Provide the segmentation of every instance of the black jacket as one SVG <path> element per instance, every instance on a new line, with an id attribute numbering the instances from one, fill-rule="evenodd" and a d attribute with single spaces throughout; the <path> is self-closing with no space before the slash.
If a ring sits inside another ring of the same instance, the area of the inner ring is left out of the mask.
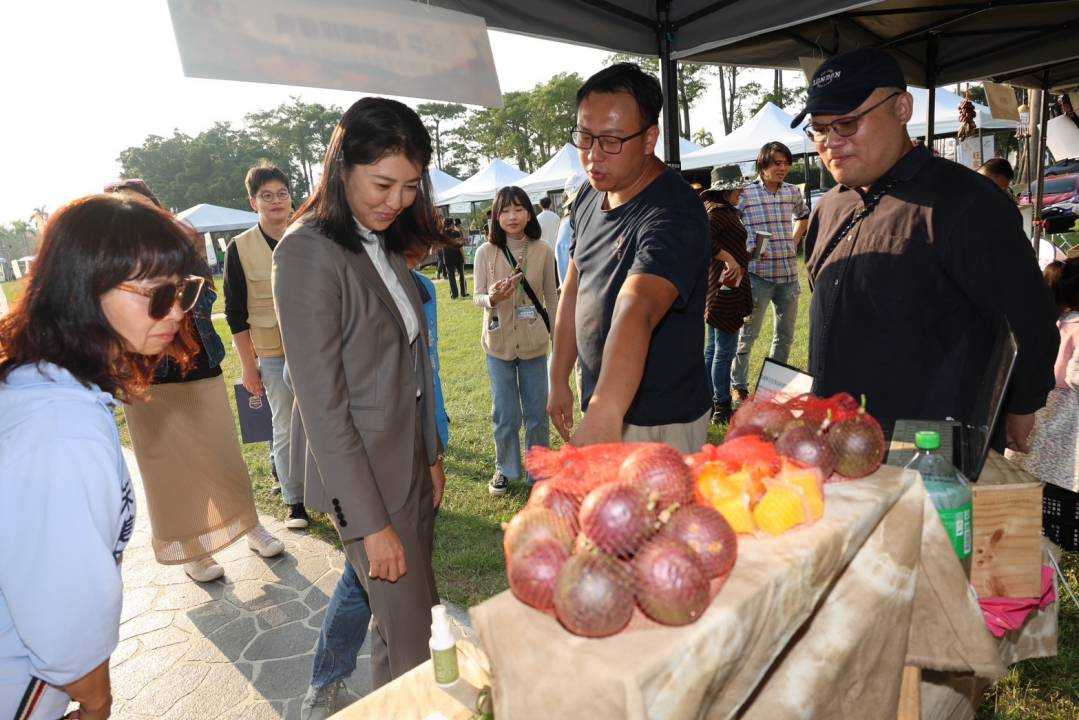
<path id="1" fill-rule="evenodd" d="M 954 162 L 934 157 L 922 146 L 909 152 L 863 196 L 860 190 L 839 186 L 824 196 L 812 215 L 806 241 L 807 262 L 813 293 L 811 305 L 810 371 L 817 379 L 817 393 L 827 395 L 840 391 L 867 395 L 869 411 L 886 423 L 897 418 L 968 420 L 995 336 L 994 324 L 1003 316 L 1017 337 L 1019 352 L 1005 411 L 1024 415 L 1042 407 L 1054 383 L 1053 368 L 1058 346 L 1057 312 L 1038 267 L 1035 253 L 1023 232 L 1015 205 L 987 179 Z M 838 241 L 843 229 L 865 206 L 865 198 L 887 189 L 876 208 Z"/>

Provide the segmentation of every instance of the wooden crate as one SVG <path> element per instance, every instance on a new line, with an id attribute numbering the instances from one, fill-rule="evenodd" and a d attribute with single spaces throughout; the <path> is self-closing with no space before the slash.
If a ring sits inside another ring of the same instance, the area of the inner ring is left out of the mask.
<path id="1" fill-rule="evenodd" d="M 973 546 L 971 582 L 979 597 L 1039 597 L 1041 593 L 1042 533 L 1042 483 L 992 450 L 977 483 L 973 484 Z"/>

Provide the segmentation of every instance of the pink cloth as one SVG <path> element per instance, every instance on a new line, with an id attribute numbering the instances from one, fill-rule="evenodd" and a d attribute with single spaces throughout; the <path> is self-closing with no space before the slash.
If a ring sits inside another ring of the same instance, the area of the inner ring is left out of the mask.
<path id="1" fill-rule="evenodd" d="M 1079 352 L 1079 312 L 1071 311 L 1062 316 L 1058 321 L 1058 327 L 1060 335 L 1060 344 L 1057 358 L 1054 368 L 1057 388 L 1068 389 L 1069 385 L 1067 381 L 1067 375 L 1068 365 Z"/>
<path id="2" fill-rule="evenodd" d="M 1053 581 L 1053 568 L 1046 566 L 1042 566 L 1042 582 L 1043 592 L 1041 598 L 1016 598 L 994 597 L 984 598 L 979 601 L 987 627 L 994 636 L 999 638 L 1004 636 L 1007 631 L 1020 629 L 1030 613 L 1037 609 L 1045 609 L 1057 599 Z"/>

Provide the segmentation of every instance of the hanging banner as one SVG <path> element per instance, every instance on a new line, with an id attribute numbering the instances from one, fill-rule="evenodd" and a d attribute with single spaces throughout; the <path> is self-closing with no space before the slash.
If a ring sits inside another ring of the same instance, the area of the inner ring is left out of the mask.
<path id="1" fill-rule="evenodd" d="M 1015 92 L 1013 86 L 986 81 L 983 84 L 993 119 L 1011 120 L 1019 123 L 1020 119 Z"/>
<path id="2" fill-rule="evenodd" d="M 406 0 L 169 0 L 169 8 L 185 75 L 193 77 L 305 86 L 500 107 L 502 99 L 484 18 Z"/>

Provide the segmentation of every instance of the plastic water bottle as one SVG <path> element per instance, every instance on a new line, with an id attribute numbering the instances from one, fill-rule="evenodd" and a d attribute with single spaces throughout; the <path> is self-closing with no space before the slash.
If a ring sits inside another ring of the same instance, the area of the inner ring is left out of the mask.
<path id="1" fill-rule="evenodd" d="M 968 577 L 970 573 L 972 548 L 972 496 L 969 480 L 939 452 L 941 443 L 939 433 L 935 431 L 920 431 L 915 434 L 916 453 L 906 467 L 918 471 L 921 475 L 927 492 L 934 504 L 954 549 L 961 562 Z"/>

